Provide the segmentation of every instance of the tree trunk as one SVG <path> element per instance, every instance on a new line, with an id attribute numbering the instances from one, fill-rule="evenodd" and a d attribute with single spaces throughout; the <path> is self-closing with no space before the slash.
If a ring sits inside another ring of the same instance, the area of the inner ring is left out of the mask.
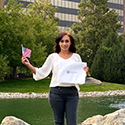
<path id="1" fill-rule="evenodd" d="M 16 70 L 17 66 L 13 66 L 13 78 L 17 78 L 17 68 Z"/>

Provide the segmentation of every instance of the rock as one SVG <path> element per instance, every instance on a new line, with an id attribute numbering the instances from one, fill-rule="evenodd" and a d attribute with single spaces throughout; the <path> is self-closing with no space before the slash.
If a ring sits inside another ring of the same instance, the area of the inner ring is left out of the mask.
<path id="1" fill-rule="evenodd" d="M 22 120 L 17 118 L 13 116 L 9 116 L 5 117 L 2 121 L 1 125 L 31 125 L 27 123 Z"/>
<path id="2" fill-rule="evenodd" d="M 83 125 L 125 125 L 125 109 L 121 109 L 119 110 L 118 110 L 112 113 L 108 114 L 104 116 L 101 116 L 99 115 L 89 118 L 82 123 L 80 124 Z"/>
<path id="3" fill-rule="evenodd" d="M 103 117 L 100 121 L 101 122 L 99 122 L 95 125 L 125 125 L 125 109 L 121 109 L 117 111 L 116 111 L 113 113 L 108 114 Z"/>
<path id="4" fill-rule="evenodd" d="M 98 115 L 94 116 L 85 120 L 81 125 L 90 125 L 98 122 L 104 117 L 101 115 Z"/>
<path id="5" fill-rule="evenodd" d="M 96 79 L 92 77 L 87 77 L 85 83 L 88 84 L 94 84 L 99 85 L 103 85 L 101 81 Z"/>

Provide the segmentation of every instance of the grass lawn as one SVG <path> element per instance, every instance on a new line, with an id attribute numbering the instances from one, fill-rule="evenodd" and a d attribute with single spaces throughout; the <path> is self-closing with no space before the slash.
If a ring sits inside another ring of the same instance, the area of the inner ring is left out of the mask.
<path id="1" fill-rule="evenodd" d="M 0 82 L 0 92 L 19 92 L 23 93 L 32 92 L 41 93 L 45 93 L 47 92 L 48 94 L 49 89 L 50 79 L 48 78 L 42 80 L 36 81 L 33 79 L 32 78 L 28 79 L 14 80 L 12 80 L 4 81 Z"/>
<path id="2" fill-rule="evenodd" d="M 49 85 L 51 80 L 52 79 L 48 78 L 42 80 L 36 81 L 35 80 L 31 78 L 29 79 L 14 80 L 2 81 L 0 83 L 0 92 L 18 92 L 25 93 L 29 92 L 42 93 L 48 93 L 49 91 Z M 103 86 L 97 85 L 92 85 L 88 84 L 80 85 L 80 91 L 87 92 L 92 91 L 90 92 L 95 91 L 102 91 L 100 92 L 106 91 L 113 90 L 111 91 L 118 90 L 125 90 L 125 84 L 121 84 L 113 83 L 103 82 Z"/>
<path id="3" fill-rule="evenodd" d="M 90 91 L 94 92 L 92 91 L 99 91 L 102 92 L 107 91 L 111 90 L 109 91 L 121 90 L 125 90 L 125 84 L 112 83 L 106 82 L 102 82 L 103 84 L 103 86 L 99 85 L 94 85 L 90 84 L 92 85 L 89 84 L 85 84 L 80 86 L 80 91 L 88 92 Z"/>

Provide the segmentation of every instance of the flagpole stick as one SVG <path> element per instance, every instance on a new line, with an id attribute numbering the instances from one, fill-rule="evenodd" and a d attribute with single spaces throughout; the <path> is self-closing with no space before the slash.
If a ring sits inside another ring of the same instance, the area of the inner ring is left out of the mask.
<path id="1" fill-rule="evenodd" d="M 23 54 L 23 44 L 21 44 L 22 50 L 22 56 Z"/>

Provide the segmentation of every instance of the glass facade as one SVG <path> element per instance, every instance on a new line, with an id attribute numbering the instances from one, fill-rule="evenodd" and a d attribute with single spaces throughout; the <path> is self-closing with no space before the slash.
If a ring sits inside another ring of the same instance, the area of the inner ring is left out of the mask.
<path id="1" fill-rule="evenodd" d="M 124 31 L 124 24 L 125 26 L 124 21 L 124 0 L 108 0 L 108 5 L 110 9 L 113 9 L 114 8 L 119 15 L 118 20 L 119 21 L 121 22 L 123 26 L 122 26 L 121 30 L 118 31 L 119 35 L 120 34 Z"/>
<path id="2" fill-rule="evenodd" d="M 56 13 L 56 14 L 54 15 L 60 19 L 58 27 L 62 30 L 61 31 L 67 27 L 69 27 L 75 22 L 79 22 L 79 20 L 77 18 L 78 14 L 77 11 L 79 10 L 78 5 L 79 4 L 81 0 L 51 0 L 51 2 L 54 7 L 57 6 L 59 8 Z M 110 9 L 113 9 L 114 8 L 119 15 L 118 20 L 119 21 L 124 25 L 124 3 L 123 1 L 125 0 L 108 0 L 108 5 Z M 17 0 L 22 3 L 23 3 L 25 7 L 30 3 L 34 1 L 35 0 Z M 117 32 L 122 33 L 124 30 L 123 26 L 120 31 Z M 84 0 L 86 1 L 88 0 Z"/>
<path id="3" fill-rule="evenodd" d="M 59 20 L 59 24 L 58 26 L 63 29 L 68 26 L 69 28 L 74 22 L 78 22 L 79 20 L 77 18 L 78 15 L 77 11 L 79 10 L 78 5 L 79 4 L 81 0 L 51 0 L 53 6 L 57 6 L 59 8 L 55 16 L 59 17 L 60 21 Z M 119 21 L 123 24 L 121 25 L 124 25 L 124 4 L 123 0 L 109 0 L 108 3 L 109 8 L 112 9 L 114 8 L 119 15 L 118 20 Z M 121 33 L 125 30 L 124 29 L 122 26 L 121 30 L 117 31 L 120 33 Z M 88 0 L 84 0 L 86 1 Z"/>
<path id="4" fill-rule="evenodd" d="M 74 22 L 79 22 L 78 18 L 77 20 L 78 13 L 76 12 L 80 9 L 78 9 L 78 4 L 79 4 L 81 0 L 51 0 L 51 2 L 53 6 L 56 6 L 60 9 L 58 9 L 56 14 L 54 15 L 56 16 L 60 19 L 59 24 L 60 25 L 58 25 L 62 32 L 66 27 L 70 27 Z"/>

